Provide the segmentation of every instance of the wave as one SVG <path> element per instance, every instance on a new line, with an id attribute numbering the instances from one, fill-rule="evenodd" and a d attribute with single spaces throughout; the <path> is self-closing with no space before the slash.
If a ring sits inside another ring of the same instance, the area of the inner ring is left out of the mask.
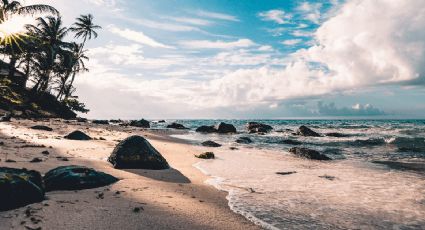
<path id="1" fill-rule="evenodd" d="M 419 152 L 425 150 L 425 138 L 419 137 L 397 137 L 389 139 L 386 141 L 388 144 L 395 145 L 399 150 L 400 151 L 408 151 Z"/>

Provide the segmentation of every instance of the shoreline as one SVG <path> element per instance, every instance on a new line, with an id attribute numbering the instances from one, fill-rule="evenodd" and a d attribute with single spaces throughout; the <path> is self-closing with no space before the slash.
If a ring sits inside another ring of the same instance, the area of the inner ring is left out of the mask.
<path id="1" fill-rule="evenodd" d="M 0 220 L 1 226 L 7 229 L 24 229 L 41 227 L 41 229 L 136 229 L 144 228 L 155 229 L 260 229 L 260 227 L 234 212 L 228 207 L 227 193 L 204 183 L 209 178 L 192 165 L 201 161 L 193 156 L 200 153 L 184 140 L 170 137 L 174 132 L 163 130 L 143 130 L 139 128 L 110 125 L 99 125 L 87 123 L 67 122 L 56 119 L 45 121 L 15 120 L 10 123 L 0 123 L 1 141 L 5 142 L 1 148 L 0 167 L 25 168 L 37 170 L 44 174 L 49 170 L 62 165 L 83 165 L 113 175 L 121 180 L 116 183 L 105 187 L 76 191 L 57 191 L 47 193 L 45 201 L 13 210 L 0 213 Z M 116 170 L 106 160 L 119 140 L 131 135 L 144 135 L 154 147 L 165 157 L 172 168 L 165 170 Z M 78 129 L 99 140 L 75 141 L 63 139 L 64 135 Z M 46 125 L 53 128 L 52 132 L 33 130 L 28 128 L 33 125 Z M 25 213 L 29 208 L 39 223 L 35 223 Z M 37 163 L 28 162 L 35 157 L 40 157 L 44 161 Z M 5 162 L 6 154 L 9 159 L 17 160 L 16 164 Z M 40 154 L 43 150 L 51 152 L 47 157 Z M 142 208 L 140 213 L 132 212 L 135 207 Z M 69 161 L 60 161 L 61 157 L 66 157 Z M 100 136 L 107 140 L 100 140 Z M 33 146 L 23 148 L 24 145 Z"/>

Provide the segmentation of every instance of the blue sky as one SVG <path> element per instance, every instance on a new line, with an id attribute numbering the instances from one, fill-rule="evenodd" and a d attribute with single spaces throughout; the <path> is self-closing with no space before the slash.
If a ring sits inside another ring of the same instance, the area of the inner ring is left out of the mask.
<path id="1" fill-rule="evenodd" d="M 99 38 L 88 43 L 90 59 L 89 66 L 91 71 L 80 76 L 77 82 L 77 95 L 91 110 L 88 117 L 109 118 L 264 118 L 350 116 L 378 117 L 424 118 L 425 110 L 423 81 L 425 64 L 425 35 L 422 28 L 425 23 L 425 2 L 420 0 L 405 1 L 367 0 L 307 0 L 303 1 L 277 0 L 183 0 L 128 1 L 120 0 L 83 0 L 67 1 L 27 0 L 26 3 L 47 3 L 59 8 L 67 25 L 79 14 L 92 13 L 97 23 L 103 27 L 99 34 Z"/>

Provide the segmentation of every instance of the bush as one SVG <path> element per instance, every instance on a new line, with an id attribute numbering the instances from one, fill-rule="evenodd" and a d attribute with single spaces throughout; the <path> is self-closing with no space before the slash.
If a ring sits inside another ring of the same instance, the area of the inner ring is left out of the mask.
<path id="1" fill-rule="evenodd" d="M 65 99 L 63 102 L 67 107 L 76 112 L 87 113 L 90 111 L 89 109 L 85 108 L 85 104 L 80 102 L 75 98 L 71 98 L 73 99 Z"/>

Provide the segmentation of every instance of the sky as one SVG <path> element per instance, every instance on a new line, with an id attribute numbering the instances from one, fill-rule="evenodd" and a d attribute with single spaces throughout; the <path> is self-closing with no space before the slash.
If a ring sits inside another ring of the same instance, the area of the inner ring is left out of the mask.
<path id="1" fill-rule="evenodd" d="M 24 4 L 45 3 L 56 7 L 61 13 L 66 25 L 71 25 L 78 15 L 90 13 L 94 15 L 95 23 L 102 26 L 98 38 L 87 43 L 90 72 L 78 75 L 76 96 L 91 110 L 86 116 L 90 118 L 121 118 L 126 119 L 153 118 L 291 118 L 312 117 L 425 118 L 425 29 L 425 0 L 261 0 L 139 0 L 135 1 L 115 0 L 25 0 Z"/>

